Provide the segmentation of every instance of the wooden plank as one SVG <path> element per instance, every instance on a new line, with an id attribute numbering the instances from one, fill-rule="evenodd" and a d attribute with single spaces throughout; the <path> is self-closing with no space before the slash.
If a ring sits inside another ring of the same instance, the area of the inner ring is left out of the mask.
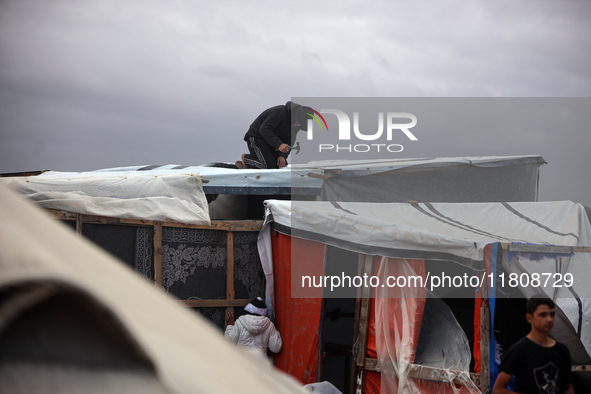
<path id="1" fill-rule="evenodd" d="M 321 296 L 320 315 L 320 325 L 318 346 L 317 365 L 317 381 L 321 381 L 322 373 L 324 364 L 324 360 L 323 353 L 324 355 L 325 337 L 325 325 L 324 323 L 326 310 L 325 309 L 325 298 Z M 327 272 L 328 252 L 329 248 L 324 244 L 323 263 L 323 272 Z"/>
<path id="2" fill-rule="evenodd" d="M 217 230 L 232 231 L 234 232 L 239 231 L 243 231 L 247 232 L 254 231 L 258 232 L 262 229 L 263 221 L 261 220 L 212 220 L 210 225 L 194 225 L 175 222 L 165 222 L 164 225 L 168 227 L 178 227 L 200 229 Z"/>
<path id="3" fill-rule="evenodd" d="M 438 368 L 427 367 L 422 365 L 410 364 L 408 371 L 408 375 L 410 378 L 440 382 L 449 382 L 452 378 L 454 384 L 463 385 L 463 381 L 457 378 L 459 376 L 466 373 L 464 372 Z M 470 379 L 475 383 L 474 379 L 480 383 L 480 374 L 471 374 Z"/>
<path id="4" fill-rule="evenodd" d="M 351 388 L 355 387 L 356 383 L 356 379 L 358 372 L 358 367 L 356 362 L 357 358 L 358 350 L 358 346 L 354 345 L 358 343 L 359 332 L 359 328 L 361 305 L 361 291 L 362 291 L 361 287 L 358 287 L 357 290 L 355 310 L 354 331 L 353 339 L 352 358 L 353 362 L 351 363 L 350 374 L 350 382 L 349 387 Z M 358 271 L 357 275 L 360 277 L 362 276 L 364 269 L 364 255 L 359 253 L 358 258 Z"/>
<path id="5" fill-rule="evenodd" d="M 226 300 L 233 300 L 235 296 L 234 281 L 234 249 L 233 234 L 230 230 L 227 233 L 227 244 L 226 271 Z M 234 322 L 234 307 L 227 306 L 225 313 L 225 327 Z"/>
<path id="6" fill-rule="evenodd" d="M 81 215 L 82 221 L 84 223 L 120 225 L 143 226 L 153 226 L 157 223 L 161 223 L 165 227 L 176 227 L 194 229 L 219 230 L 222 231 L 258 231 L 262 230 L 263 220 L 212 220 L 210 224 L 191 224 L 168 221 L 160 222 L 151 220 L 135 219 L 117 218 L 104 216 L 88 215 Z M 75 221 L 76 214 L 64 211 L 46 209 L 52 216 L 60 220 Z"/>
<path id="7" fill-rule="evenodd" d="M 58 220 L 67 221 L 75 221 L 76 219 L 77 214 L 69 212 L 56 210 L 48 209 L 46 209 L 46 212 L 53 218 Z"/>
<path id="8" fill-rule="evenodd" d="M 367 341 L 367 336 L 369 320 L 369 309 L 371 293 L 371 287 L 363 287 L 361 290 L 361 303 L 359 315 L 359 326 L 358 337 L 356 342 L 359 347 L 357 350 L 357 357 L 356 361 L 358 366 L 362 366 L 365 356 Z M 372 275 L 373 263 L 373 256 L 365 255 L 363 257 L 363 275 L 366 274 L 370 277 Z"/>
<path id="9" fill-rule="evenodd" d="M 207 300 L 180 300 L 181 303 L 188 307 L 244 307 L 252 300 L 248 299 L 234 299 L 230 300 L 224 299 L 209 299 Z"/>
<path id="10" fill-rule="evenodd" d="M 365 369 L 370 371 L 381 372 L 380 366 L 379 365 L 379 361 L 376 359 L 370 358 L 366 358 L 362 367 Z"/>
<path id="11" fill-rule="evenodd" d="M 507 243 L 501 243 L 501 247 L 505 250 L 512 252 L 535 253 L 563 254 L 571 254 L 572 252 L 583 253 L 591 253 L 591 246 L 565 246 L 535 245 L 515 244 Z"/>
<path id="12" fill-rule="evenodd" d="M 439 382 L 449 382 L 450 375 L 453 376 L 453 380 L 454 384 L 463 385 L 462 380 L 455 378 L 465 372 L 446 369 L 429 367 L 415 364 L 410 364 L 408 370 L 408 376 L 414 379 L 418 379 Z M 363 367 L 366 370 L 370 371 L 381 372 L 381 370 L 378 359 L 366 358 Z M 471 380 L 478 387 L 480 387 L 480 374 L 470 373 L 469 375 Z"/>
<path id="13" fill-rule="evenodd" d="M 371 289 L 370 287 L 362 287 L 360 294 L 361 300 L 360 304 L 358 324 L 358 336 L 353 340 L 356 345 L 354 351 L 356 354 L 354 362 L 358 367 L 361 367 L 365 365 L 369 321 Z M 360 254 L 360 258 L 363 274 L 372 275 L 373 265 L 373 256 Z M 362 392 L 365 384 L 365 371 L 363 368 L 358 368 L 355 380 L 356 392 Z"/>
<path id="14" fill-rule="evenodd" d="M 162 222 L 156 222 L 153 227 L 154 233 L 153 239 L 154 257 L 153 259 L 154 263 L 154 272 L 155 284 L 157 287 L 162 288 L 163 278 L 162 253 Z"/>
<path id="15" fill-rule="evenodd" d="M 81 237 L 82 233 L 82 229 L 83 225 L 81 216 L 80 214 L 76 214 L 75 224 L 75 228 L 76 234 L 80 235 Z"/>
<path id="16" fill-rule="evenodd" d="M 263 220 L 212 220 L 210 224 L 191 224 L 168 221 L 160 222 L 151 220 L 135 219 L 117 218 L 104 216 L 86 215 L 81 214 L 82 222 L 87 223 L 101 224 L 124 225 L 153 226 L 157 223 L 161 223 L 165 227 L 177 227 L 195 229 L 202 229 L 228 231 L 258 231 L 262 230 Z M 50 209 L 46 209 L 52 216 L 61 220 L 74 221 L 77 214 L 64 211 Z"/>
<path id="17" fill-rule="evenodd" d="M 490 392 L 490 322 L 490 314 L 488 306 L 486 302 L 483 302 L 480 310 L 481 330 L 481 338 L 480 342 L 481 356 L 481 390 L 484 394 Z"/>
<path id="18" fill-rule="evenodd" d="M 226 288 L 226 299 L 234 299 L 235 295 L 234 282 L 234 249 L 233 234 L 230 230 L 227 234 L 227 255 Z"/>

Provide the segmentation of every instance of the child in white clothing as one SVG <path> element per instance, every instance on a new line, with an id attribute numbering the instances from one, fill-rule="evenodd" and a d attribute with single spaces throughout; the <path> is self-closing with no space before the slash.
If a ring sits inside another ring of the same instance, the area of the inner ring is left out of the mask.
<path id="1" fill-rule="evenodd" d="M 268 347 L 274 353 L 278 353 L 282 348 L 282 340 L 280 335 L 271 321 L 267 316 L 267 308 L 261 297 L 258 297 L 245 306 L 244 310 L 246 314 L 239 317 L 233 325 L 228 325 L 224 335 L 237 344 L 253 350 L 253 352 L 260 356 L 266 357 Z"/>

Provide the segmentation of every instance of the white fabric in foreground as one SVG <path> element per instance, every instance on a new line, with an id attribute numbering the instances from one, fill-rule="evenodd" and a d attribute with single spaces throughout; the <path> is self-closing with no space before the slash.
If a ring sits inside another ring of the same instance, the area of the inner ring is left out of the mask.
<path id="1" fill-rule="evenodd" d="M 158 378 L 168 392 L 176 394 L 193 393 L 233 393 L 242 392 L 265 393 L 306 393 L 292 378 L 278 372 L 229 342 L 207 322 L 138 276 L 98 247 L 75 235 L 71 230 L 49 218 L 40 211 L 0 185 L 0 272 L 0 289 L 12 288 L 24 283 L 57 283 L 80 289 L 113 314 L 127 330 L 150 358 L 155 366 Z M 69 392 L 65 386 L 60 392 Z"/>
<path id="2" fill-rule="evenodd" d="M 210 224 L 207 201 L 204 193 L 201 179 L 198 174 L 175 174 L 158 176 L 141 174 L 115 175 L 105 173 L 100 175 L 74 177 L 70 178 L 54 177 L 28 177 L 0 178 L 1 183 L 45 208 L 61 210 L 76 213 L 130 219 L 137 219 L 163 221 L 172 221 L 191 224 Z"/>

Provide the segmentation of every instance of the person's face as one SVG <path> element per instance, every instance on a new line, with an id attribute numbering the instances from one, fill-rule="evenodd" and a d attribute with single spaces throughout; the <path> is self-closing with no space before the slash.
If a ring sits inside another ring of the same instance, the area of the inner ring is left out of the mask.
<path id="1" fill-rule="evenodd" d="M 555 320 L 555 310 L 546 305 L 539 305 L 532 316 L 531 314 L 526 314 L 527 321 L 531 324 L 533 328 L 541 332 L 549 333 L 553 327 Z"/>

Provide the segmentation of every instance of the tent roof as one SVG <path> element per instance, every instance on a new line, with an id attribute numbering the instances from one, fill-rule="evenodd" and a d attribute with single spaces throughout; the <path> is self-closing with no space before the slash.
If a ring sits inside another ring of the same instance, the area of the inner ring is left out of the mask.
<path id="1" fill-rule="evenodd" d="M 401 258 L 422 258 L 440 260 L 451 260 L 478 269 L 483 269 L 483 249 L 488 244 L 497 242 L 573 246 L 591 246 L 591 228 L 583 206 L 569 201 L 555 202 L 469 203 L 370 203 L 296 202 L 269 200 L 265 202 L 267 209 L 267 220 L 274 220 L 274 228 L 297 237 L 314 240 L 357 252 Z"/>
<path id="2" fill-rule="evenodd" d="M 111 313 L 129 333 L 153 363 L 161 383 L 170 393 L 221 392 L 264 392 L 271 393 L 304 392 L 291 379 L 274 371 L 271 366 L 254 360 L 251 356 L 228 341 L 204 320 L 199 318 L 168 296 L 115 260 L 99 248 L 77 236 L 70 230 L 49 218 L 41 211 L 0 185 L 0 291 L 26 284 L 44 284 L 51 283 L 76 289 L 85 294 Z M 6 329 L 4 322 L 0 326 L 0 331 Z"/>
<path id="3" fill-rule="evenodd" d="M 384 159 L 372 160 L 330 160 L 291 165 L 285 168 L 260 170 L 256 169 L 238 170 L 225 163 L 217 163 L 199 166 L 165 165 L 149 165 L 120 167 L 84 172 L 69 172 L 47 171 L 38 177 L 50 177 L 71 178 L 80 176 L 125 175 L 141 173 L 146 175 L 185 174 L 199 174 L 203 180 L 203 191 L 208 194 L 245 194 L 268 195 L 287 195 L 291 194 L 310 195 L 319 195 L 323 182 L 322 177 L 337 172 L 341 178 L 355 177 L 414 168 L 436 168 L 463 165 L 481 167 L 498 167 L 528 164 L 545 164 L 544 159 L 538 155 L 525 155 L 521 156 L 490 156 L 468 157 Z"/>

